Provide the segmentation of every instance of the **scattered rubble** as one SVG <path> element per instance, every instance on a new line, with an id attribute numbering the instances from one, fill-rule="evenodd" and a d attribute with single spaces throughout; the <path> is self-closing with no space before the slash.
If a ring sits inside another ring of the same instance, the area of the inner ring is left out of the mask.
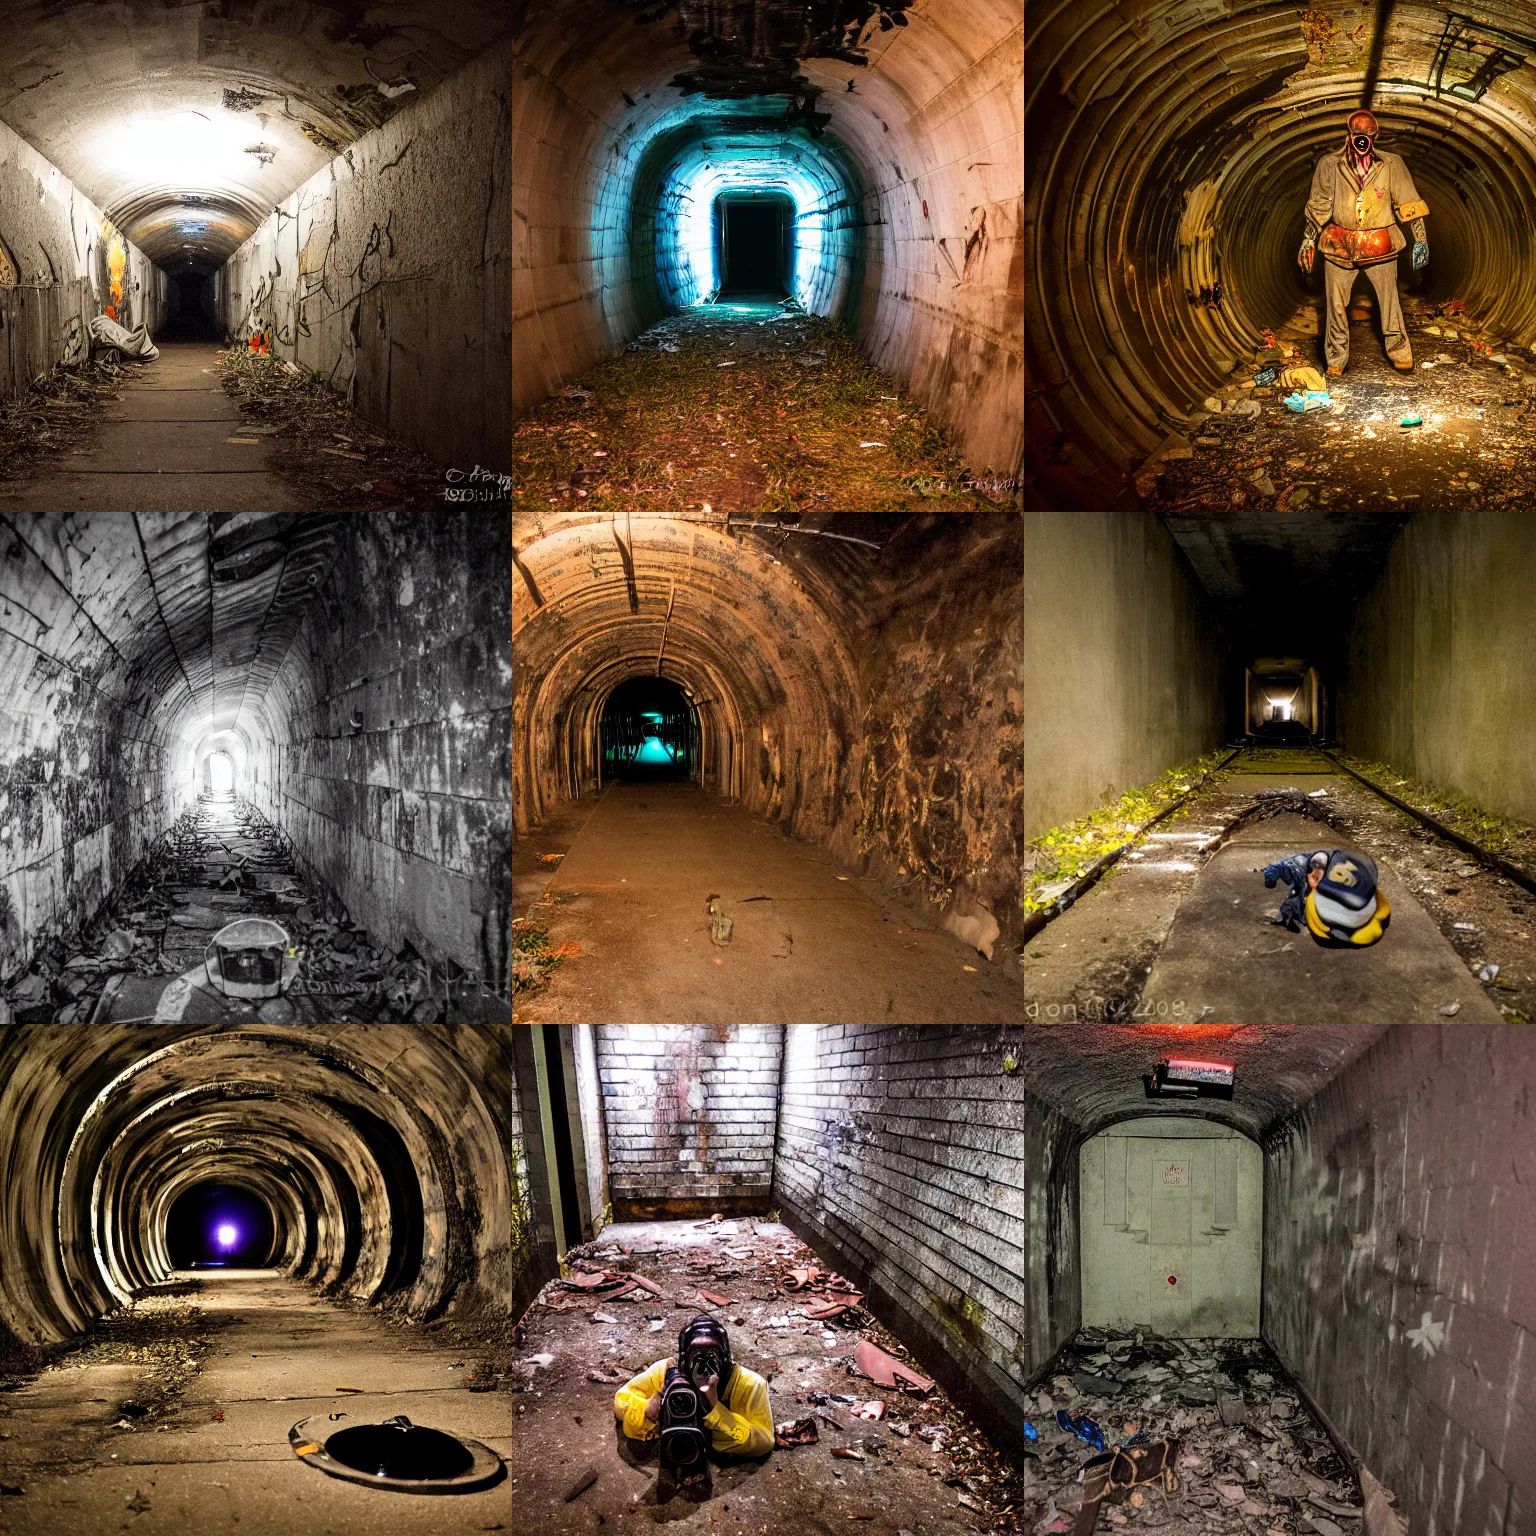
<path id="1" fill-rule="evenodd" d="M 717 1495 L 734 1505 L 736 1492 L 783 1501 L 787 1512 L 800 1496 L 816 1499 L 824 1518 L 858 1520 L 867 1503 L 846 1510 L 838 1499 L 879 1500 L 917 1530 L 941 1511 L 968 1510 L 967 1530 L 1022 1533 L 1025 1503 L 1017 1472 L 865 1309 L 863 1292 L 777 1223 L 717 1216 L 706 1222 L 669 1222 L 624 1228 L 568 1252 L 563 1276 L 549 1283 L 518 1326 L 526 1350 L 513 1389 L 523 1433 L 539 1435 L 546 1461 L 579 1466 L 612 1436 L 608 1408 L 613 1388 L 675 1349 L 676 1331 L 713 1296 L 727 1297 L 719 1312 L 731 1331 L 734 1357 L 769 1379 L 778 1449 L 768 1465 L 770 1488 L 748 1488 L 717 1469 Z M 518 1474 L 526 1497 L 543 1472 L 528 1465 Z M 553 1507 L 565 1492 L 553 1467 L 548 1492 Z M 599 1428 L 582 1429 L 595 1398 Z M 548 1524 L 549 1532 L 590 1528 Z"/>
<path id="2" fill-rule="evenodd" d="M 246 420 L 240 434 L 271 437 L 269 463 L 312 499 L 319 495 L 328 510 L 351 511 L 429 507 L 443 503 L 446 485 L 442 469 L 417 451 L 381 434 L 353 412 L 322 373 L 304 370 L 289 361 L 236 348 L 218 354 L 224 388 L 238 403 Z"/>
<path id="3" fill-rule="evenodd" d="M 1261 1341 L 1240 1339 L 1177 1339 L 1083 1328 L 1055 1363 L 1057 1371 L 1034 1396 L 1037 1413 L 1025 1421 L 1025 1493 L 1032 1501 L 1028 1518 L 1035 1533 L 1071 1530 L 1083 1504 L 1101 1497 L 1097 1526 L 1155 1527 L 1170 1536 L 1252 1531 L 1277 1536 L 1345 1530 L 1336 1521 L 1359 1521 L 1364 1513 L 1361 1482 L 1308 1408 L 1275 1357 Z"/>
<path id="4" fill-rule="evenodd" d="M 94 359 L 69 367 L 61 367 L 41 378 L 21 394 L 0 400 L 0 481 L 30 477 L 55 457 L 81 444 L 97 426 L 104 404 L 118 399 L 126 369 L 112 362 Z"/>
<path id="5" fill-rule="evenodd" d="M 154 844 L 88 924 L 42 940 L 26 973 L 12 979 L 0 1005 L 0 1022 L 105 1022 L 113 1012 L 115 995 L 129 976 L 171 977 L 195 972 L 195 982 L 218 996 L 203 968 L 205 951 L 217 932 L 241 917 L 263 917 L 277 922 L 290 936 L 298 973 L 282 996 L 258 1003 L 228 1000 L 234 1016 L 256 1015 L 264 1022 L 308 1021 L 423 1022 L 456 1021 L 482 1000 L 477 978 L 451 961 L 433 967 L 408 942 L 395 952 L 371 944 L 332 891 L 308 892 L 295 873 L 294 861 L 277 830 L 243 801 L 202 801 L 191 806 Z"/>

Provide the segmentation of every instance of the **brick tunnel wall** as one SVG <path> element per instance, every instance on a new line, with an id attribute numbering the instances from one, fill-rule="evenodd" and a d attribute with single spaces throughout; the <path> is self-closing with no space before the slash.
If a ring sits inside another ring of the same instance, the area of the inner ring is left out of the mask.
<path id="1" fill-rule="evenodd" d="M 1393 1029 L 1265 1139 L 1264 1333 L 1364 1461 L 1412 1516 L 1413 1536 L 1496 1536 L 1536 1528 L 1536 1161 L 1531 1152 L 1527 1049 L 1515 1028 L 1446 1027 Z"/>
<path id="2" fill-rule="evenodd" d="M 785 1221 L 867 1291 L 875 1313 L 917 1349 L 924 1365 L 1004 1442 L 1016 1443 L 1018 1419 L 1028 1410 L 1023 1383 L 1076 1327 L 1079 1293 L 1076 1271 L 1076 1177 L 1069 1122 L 1036 1102 L 1004 1067 L 1010 1051 L 1022 1055 L 1022 1030 L 1012 1027 L 982 1028 L 790 1025 L 786 1033 L 774 1193 Z"/>
<path id="3" fill-rule="evenodd" d="M 344 899 L 354 921 L 395 948 L 407 940 L 428 957 L 449 957 L 499 988 L 507 982 L 510 940 L 510 594 L 510 526 L 504 514 L 464 510 L 427 517 L 409 513 L 357 523 L 307 613 L 272 689 L 289 738 L 265 749 L 276 757 L 256 764 L 252 795 L 258 809 L 287 833 L 301 862 Z M 359 730 L 349 725 L 354 710 L 363 714 Z"/>
<path id="4" fill-rule="evenodd" d="M 604 1099 L 610 1195 L 616 1220 L 652 1219 L 695 1214 L 767 1211 L 772 1176 L 783 1026 L 739 1024 L 704 1026 L 597 1026 L 597 1066 Z"/>
<path id="5" fill-rule="evenodd" d="M 1220 744 L 1225 730 L 1219 635 L 1210 603 L 1163 524 L 1152 514 L 1031 512 L 1025 514 L 1025 653 L 1053 658 L 1051 666 L 1031 669 L 1024 704 L 1026 720 L 1024 827 L 1028 838 L 1087 812 Z"/>
<path id="6" fill-rule="evenodd" d="M 116 232 L 102 211 L 53 165 L 4 123 L 0 123 L 0 401 L 18 392 L 55 367 L 80 361 L 90 352 L 89 323 L 111 303 L 110 252 L 114 240 L 120 243 L 125 260 L 118 320 L 130 329 L 147 322 L 153 332 L 162 324 L 167 284 L 166 275 Z"/>
<path id="7" fill-rule="evenodd" d="M 276 354 L 325 374 L 368 420 L 448 466 L 506 471 L 510 464 L 510 421 L 507 400 L 511 328 L 508 83 L 511 38 L 494 45 L 378 128 L 365 134 L 283 201 L 220 270 L 215 281 L 220 320 L 228 338 L 239 341 L 270 326 Z"/>
<path id="8" fill-rule="evenodd" d="M 1530 751 L 1531 719 L 1536 713 L 1536 633 L 1530 618 L 1530 593 L 1536 589 L 1536 534 L 1525 509 L 1437 512 L 1413 518 L 1392 548 L 1383 571 L 1356 606 L 1346 675 L 1340 693 L 1340 734 L 1349 751 L 1381 762 L 1503 815 L 1536 822 L 1536 755 Z"/>

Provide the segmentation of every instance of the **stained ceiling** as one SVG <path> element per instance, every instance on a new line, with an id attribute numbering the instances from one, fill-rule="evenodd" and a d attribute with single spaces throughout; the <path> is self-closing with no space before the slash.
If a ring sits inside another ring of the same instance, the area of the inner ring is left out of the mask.
<path id="1" fill-rule="evenodd" d="M 490 44 L 511 22 L 507 7 L 496 0 L 192 0 L 0 0 L 0 119 L 61 170 L 146 255 L 168 269 L 216 270 L 277 204 L 367 131 L 381 124 Z"/>

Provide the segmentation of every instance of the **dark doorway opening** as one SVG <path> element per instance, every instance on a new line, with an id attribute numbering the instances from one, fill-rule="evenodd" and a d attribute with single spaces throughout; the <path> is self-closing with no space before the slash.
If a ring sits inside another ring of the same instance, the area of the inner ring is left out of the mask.
<path id="1" fill-rule="evenodd" d="M 584 1241 L 571 1132 L 571 1120 L 566 1091 L 561 1027 L 557 1025 L 543 1025 L 551 1121 L 563 1227 L 563 1240 L 567 1248 L 575 1247 Z"/>
<path id="2" fill-rule="evenodd" d="M 172 1265 L 178 1269 L 202 1267 L 262 1268 L 273 1262 L 275 1230 L 271 1211 L 263 1199 L 240 1187 L 222 1184 L 199 1184 L 184 1192 L 173 1203 L 167 1217 L 167 1250 Z"/>
<path id="3" fill-rule="evenodd" d="M 217 341 L 221 339 L 217 325 L 213 274 L 193 270 L 171 273 L 167 287 L 165 320 L 157 339 L 172 341 Z"/>
<path id="4" fill-rule="evenodd" d="M 750 193 L 718 198 L 720 297 L 743 301 L 776 302 L 787 295 L 792 274 L 792 241 L 794 206 L 789 196 L 779 193 Z"/>
<path id="5" fill-rule="evenodd" d="M 699 757 L 699 730 L 696 709 L 678 685 L 664 678 L 631 678 L 614 689 L 605 706 L 601 722 L 603 777 L 649 780 L 687 780 L 695 775 Z"/>

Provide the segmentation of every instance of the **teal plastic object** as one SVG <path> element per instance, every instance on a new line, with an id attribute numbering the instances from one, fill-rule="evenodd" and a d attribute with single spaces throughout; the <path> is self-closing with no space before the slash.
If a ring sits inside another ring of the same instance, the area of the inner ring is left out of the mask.
<path id="1" fill-rule="evenodd" d="M 1401 428 L 1412 428 L 1424 425 L 1422 416 L 1417 414 L 1402 418 L 1399 423 Z"/>
<path id="2" fill-rule="evenodd" d="M 1287 408 L 1299 412 L 1331 407 L 1331 395 L 1325 391 L 1298 391 L 1285 398 L 1284 403 Z"/>

